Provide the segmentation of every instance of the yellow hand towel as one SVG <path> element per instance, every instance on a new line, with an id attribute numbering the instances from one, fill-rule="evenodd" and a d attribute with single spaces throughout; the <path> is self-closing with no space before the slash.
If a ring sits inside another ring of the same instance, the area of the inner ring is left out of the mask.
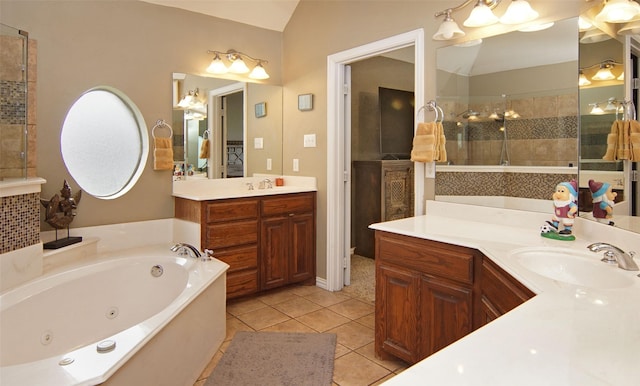
<path id="1" fill-rule="evenodd" d="M 199 158 L 202 159 L 208 159 L 209 157 L 209 139 L 205 139 L 207 138 L 203 139 L 200 150 Z"/>
<path id="2" fill-rule="evenodd" d="M 622 160 L 626 160 L 630 159 L 630 121 L 619 121 L 618 128 L 617 155 L 617 159 Z"/>
<path id="3" fill-rule="evenodd" d="M 631 120 L 630 123 L 630 132 L 629 136 L 630 154 L 630 160 L 635 161 L 640 161 L 640 122 L 635 120 Z"/>
<path id="4" fill-rule="evenodd" d="M 603 160 L 611 161 L 615 161 L 617 158 L 618 136 L 618 123 L 621 122 L 617 120 L 613 122 L 611 129 L 611 133 L 607 137 L 607 147 L 605 155 L 603 156 Z"/>
<path id="5" fill-rule="evenodd" d="M 444 134 L 444 130 L 442 122 L 437 122 L 437 134 L 438 142 L 436 146 L 436 150 L 435 161 L 440 162 L 447 162 L 446 143 L 446 138 Z"/>
<path id="6" fill-rule="evenodd" d="M 425 123 L 423 122 L 418 124 L 413 141 L 413 147 L 411 153 L 411 160 L 415 162 L 431 162 L 435 160 L 436 137 L 435 135 L 437 128 L 436 122 L 431 122 Z"/>
<path id="7" fill-rule="evenodd" d="M 165 137 L 161 138 L 155 137 L 154 140 L 154 170 L 173 170 L 173 158 L 172 139 L 169 137 Z"/>

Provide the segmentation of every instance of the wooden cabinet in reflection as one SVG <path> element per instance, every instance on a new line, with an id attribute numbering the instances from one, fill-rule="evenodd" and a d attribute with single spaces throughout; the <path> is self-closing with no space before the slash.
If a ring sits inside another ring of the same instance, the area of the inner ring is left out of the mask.
<path id="1" fill-rule="evenodd" d="M 414 172 L 413 163 L 409 160 L 377 160 L 375 161 L 354 161 L 353 208 L 353 238 L 352 243 L 357 254 L 365 257 L 374 258 L 374 231 L 368 228 L 370 224 L 414 216 Z"/>

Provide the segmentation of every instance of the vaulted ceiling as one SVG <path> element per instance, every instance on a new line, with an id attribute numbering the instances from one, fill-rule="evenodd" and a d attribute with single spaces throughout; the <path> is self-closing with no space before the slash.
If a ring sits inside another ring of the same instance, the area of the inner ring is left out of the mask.
<path id="1" fill-rule="evenodd" d="M 143 0 L 141 1 L 165 6 L 178 8 L 238 22 L 281 32 L 284 30 L 299 1 L 300 0 Z"/>

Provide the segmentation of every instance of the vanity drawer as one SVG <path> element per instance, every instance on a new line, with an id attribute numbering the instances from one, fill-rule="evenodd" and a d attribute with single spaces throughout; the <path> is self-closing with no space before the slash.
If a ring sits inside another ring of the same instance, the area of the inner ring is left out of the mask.
<path id="1" fill-rule="evenodd" d="M 315 193 L 301 193 L 299 194 L 290 194 L 285 197 L 281 196 L 277 197 L 264 198 L 262 202 L 261 212 L 262 216 L 286 215 L 291 214 L 298 213 L 313 212 L 315 207 Z"/>
<path id="2" fill-rule="evenodd" d="M 376 232 L 376 259 L 386 262 L 392 263 L 430 275 L 469 284 L 473 284 L 474 250 L 462 247 L 452 247 L 442 243 L 413 237 L 383 232 Z"/>
<path id="3" fill-rule="evenodd" d="M 256 293 L 258 290 L 258 272 L 256 268 L 255 270 L 242 271 L 234 273 L 227 274 L 227 299 L 229 299 L 245 295 Z"/>
<path id="4" fill-rule="evenodd" d="M 258 240 L 258 220 L 250 220 L 248 221 L 240 221 L 232 223 L 208 224 L 205 229 L 205 248 L 212 249 L 215 253 L 217 249 L 227 247 L 237 246 L 249 244 L 256 244 Z"/>
<path id="5" fill-rule="evenodd" d="M 257 218 L 258 214 L 258 199 L 234 199 L 232 200 L 211 201 L 206 203 L 205 214 L 206 223 L 223 222 Z"/>
<path id="6" fill-rule="evenodd" d="M 214 258 L 218 259 L 226 263 L 230 266 L 227 272 L 229 274 L 248 269 L 257 269 L 257 262 L 258 250 L 257 245 L 249 245 L 243 247 L 223 249 L 218 251 L 214 251 Z"/>

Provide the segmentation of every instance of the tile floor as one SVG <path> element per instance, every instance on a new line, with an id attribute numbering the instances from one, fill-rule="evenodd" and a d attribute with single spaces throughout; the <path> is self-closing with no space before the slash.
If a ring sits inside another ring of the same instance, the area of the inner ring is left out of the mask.
<path id="1" fill-rule="evenodd" d="M 315 286 L 293 286 L 244 299 L 230 301 L 227 306 L 227 335 L 220 349 L 214 356 L 194 386 L 203 386 L 237 331 L 325 332 L 337 333 L 337 341 L 333 382 L 333 386 L 352 386 L 377 385 L 387 380 L 407 368 L 407 364 L 401 361 L 384 361 L 376 358 L 374 354 L 374 303 L 363 299 L 354 294 L 345 291 L 330 292 Z"/>

